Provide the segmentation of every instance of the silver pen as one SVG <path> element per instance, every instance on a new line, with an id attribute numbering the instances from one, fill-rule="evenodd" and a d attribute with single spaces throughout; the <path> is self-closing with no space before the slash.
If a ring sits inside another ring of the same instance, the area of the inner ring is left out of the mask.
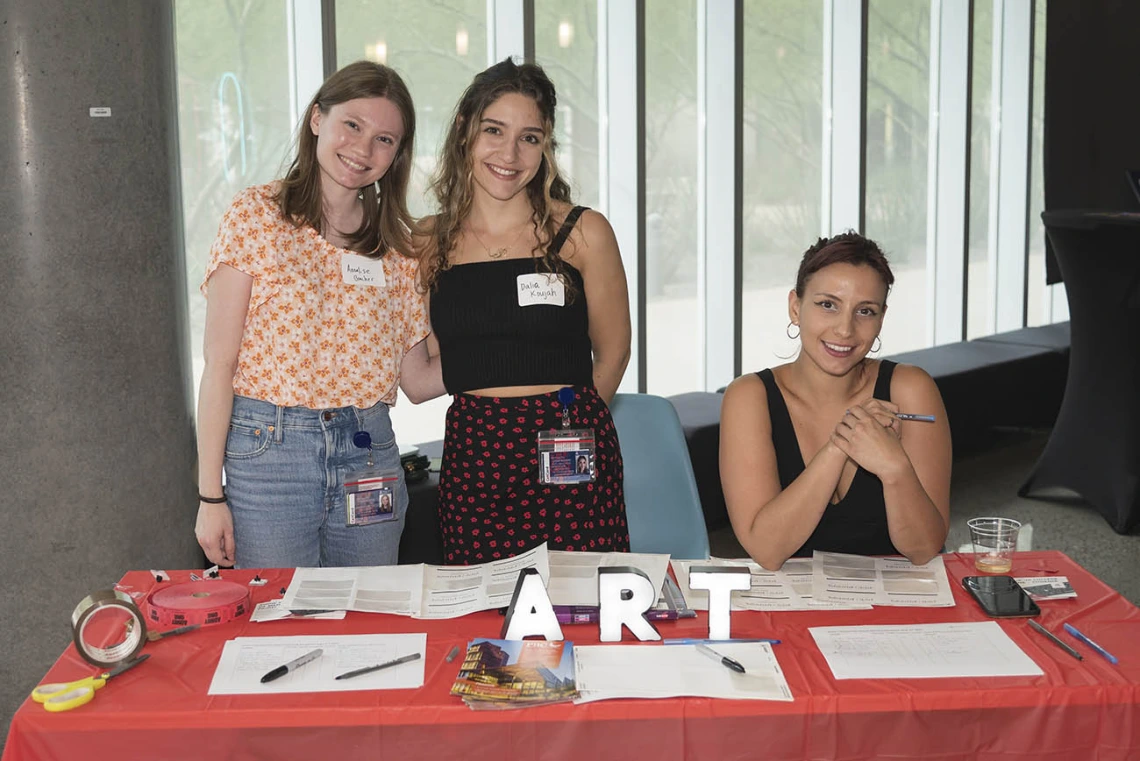
<path id="1" fill-rule="evenodd" d="M 335 677 L 336 680 L 346 679 L 355 677 L 416 660 L 421 658 L 421 654 L 417 652 L 408 655 L 402 656 L 393 660 L 380 664 L 361 668 L 341 674 Z"/>

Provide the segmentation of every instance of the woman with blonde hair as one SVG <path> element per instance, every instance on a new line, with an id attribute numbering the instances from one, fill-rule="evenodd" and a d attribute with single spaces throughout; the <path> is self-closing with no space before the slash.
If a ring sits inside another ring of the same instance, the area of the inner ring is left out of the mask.
<path id="1" fill-rule="evenodd" d="M 399 385 L 414 402 L 442 394 L 438 363 L 427 353 L 427 309 L 416 286 L 406 194 L 414 153 L 415 112 L 408 90 L 396 71 L 362 60 L 338 71 L 322 85 L 305 111 L 298 134 L 296 155 L 283 179 L 240 192 L 224 216 L 211 251 L 202 290 L 208 299 L 198 420 L 199 498 L 196 537 L 211 562 L 242 567 L 279 567 L 395 564 L 408 499 L 389 415 Z M 378 483 L 396 497 L 393 512 L 354 511 L 354 497 L 368 483 Z"/>
<path id="2" fill-rule="evenodd" d="M 622 463 L 609 406 L 629 360 L 630 330 L 627 287 L 615 235 L 603 215 L 574 205 L 555 161 L 555 88 L 537 64 L 517 65 L 508 59 L 477 75 L 458 103 L 433 185 L 440 212 L 424 223 L 421 277 L 428 291 L 433 332 L 440 350 L 445 387 L 454 398 L 447 415 L 440 485 L 440 516 L 445 558 L 448 563 L 476 563 L 516 555 L 544 542 L 560 550 L 629 550 L 622 486 Z M 576 473 L 579 456 L 591 466 L 585 474 Z"/>

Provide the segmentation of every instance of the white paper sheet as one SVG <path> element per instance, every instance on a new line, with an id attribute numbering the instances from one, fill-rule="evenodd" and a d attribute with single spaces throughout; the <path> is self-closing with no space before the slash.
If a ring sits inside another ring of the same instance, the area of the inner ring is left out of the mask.
<path id="1" fill-rule="evenodd" d="M 427 635 L 423 633 L 395 634 L 262 637 L 240 637 L 226 642 L 208 691 L 210 695 L 233 694 L 262 694 L 418 688 L 424 683 L 426 645 Z M 271 682 L 262 684 L 260 680 L 266 673 L 317 648 L 324 650 L 320 657 Z M 338 682 L 336 676 L 359 668 L 382 663 L 417 652 L 421 655 L 420 659 Z"/>
<path id="2" fill-rule="evenodd" d="M 716 698 L 791 701 L 793 696 L 771 647 L 768 643 L 715 644 L 715 651 L 738 661 L 747 673 L 739 674 L 701 653 L 692 645 L 608 645 L 575 647 L 575 677 L 580 696 L 575 703 L 614 698 L 657 698 L 692 696 Z"/>
<path id="3" fill-rule="evenodd" d="M 551 603 L 555 605 L 573 605 L 598 606 L 598 569 L 604 567 L 626 566 L 636 568 L 647 575 L 654 588 L 660 593 L 668 567 L 670 555 L 666 554 L 608 552 L 578 552 L 550 551 L 549 556 L 550 576 L 547 588 Z"/>
<path id="4" fill-rule="evenodd" d="M 749 568 L 751 576 L 751 586 L 749 590 L 732 591 L 732 610 L 779 610 L 784 611 L 832 609 L 870 609 L 870 604 L 820 601 L 812 597 L 812 561 L 808 558 L 790 558 L 779 571 L 769 571 L 749 559 L 722 559 L 714 558 L 709 560 L 671 560 L 674 575 L 689 607 L 698 610 L 708 610 L 708 593 L 704 590 L 693 590 L 688 586 L 689 568 L 693 565 L 740 566 Z"/>
<path id="5" fill-rule="evenodd" d="M 917 566 L 900 557 L 873 557 L 816 551 L 813 555 L 813 570 L 812 593 L 813 599 L 833 603 L 859 603 L 886 606 L 931 607 L 952 607 L 956 604 L 949 583 L 942 556 L 937 556 L 924 565 Z"/>
<path id="6" fill-rule="evenodd" d="M 911 678 L 1021 676 L 1042 675 L 1042 670 L 1005 633 L 997 623 L 991 622 L 873 626 L 814 627 L 809 629 L 836 679 L 879 678 Z"/>
<path id="7" fill-rule="evenodd" d="M 400 565 L 347 568 L 297 568 L 283 599 L 283 607 L 295 609 L 339 609 L 437 619 L 458 617 L 469 613 L 508 606 L 520 569 L 534 567 L 545 581 L 549 579 L 549 562 L 547 550 L 544 544 L 516 557 L 473 566 Z"/>

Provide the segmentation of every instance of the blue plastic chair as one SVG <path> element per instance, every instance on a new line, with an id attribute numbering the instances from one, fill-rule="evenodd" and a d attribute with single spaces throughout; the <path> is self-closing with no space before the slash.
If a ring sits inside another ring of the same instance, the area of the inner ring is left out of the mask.
<path id="1" fill-rule="evenodd" d="M 709 555 L 708 536 L 696 483 L 681 423 L 672 404 L 664 397 L 642 394 L 617 394 L 610 406 L 620 442 L 624 466 L 624 493 L 632 552 L 667 553 L 678 559 L 707 559 Z"/>

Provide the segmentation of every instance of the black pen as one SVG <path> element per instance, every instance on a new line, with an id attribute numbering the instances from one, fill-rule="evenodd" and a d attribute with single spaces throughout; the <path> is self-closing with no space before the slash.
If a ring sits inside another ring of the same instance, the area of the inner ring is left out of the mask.
<path id="1" fill-rule="evenodd" d="M 1070 655 L 1079 660 L 1083 660 L 1083 656 L 1073 648 L 1044 627 L 1033 620 L 1028 620 L 1029 626 L 1046 637 Z"/>
<path id="2" fill-rule="evenodd" d="M 724 656 L 703 644 L 697 644 L 696 649 L 700 652 L 717 661 L 731 670 L 741 674 L 745 674 L 745 668 L 737 661 L 729 657 Z"/>
<path id="3" fill-rule="evenodd" d="M 421 658 L 421 653 L 417 652 L 408 655 L 402 656 L 391 661 L 350 671 L 335 677 L 336 680 L 346 679 L 374 672 L 383 669 L 395 666 Z"/>
<path id="4" fill-rule="evenodd" d="M 296 659 L 274 669 L 264 675 L 261 679 L 261 683 L 266 683 L 281 677 L 323 655 L 323 649 L 318 648 Z"/>

